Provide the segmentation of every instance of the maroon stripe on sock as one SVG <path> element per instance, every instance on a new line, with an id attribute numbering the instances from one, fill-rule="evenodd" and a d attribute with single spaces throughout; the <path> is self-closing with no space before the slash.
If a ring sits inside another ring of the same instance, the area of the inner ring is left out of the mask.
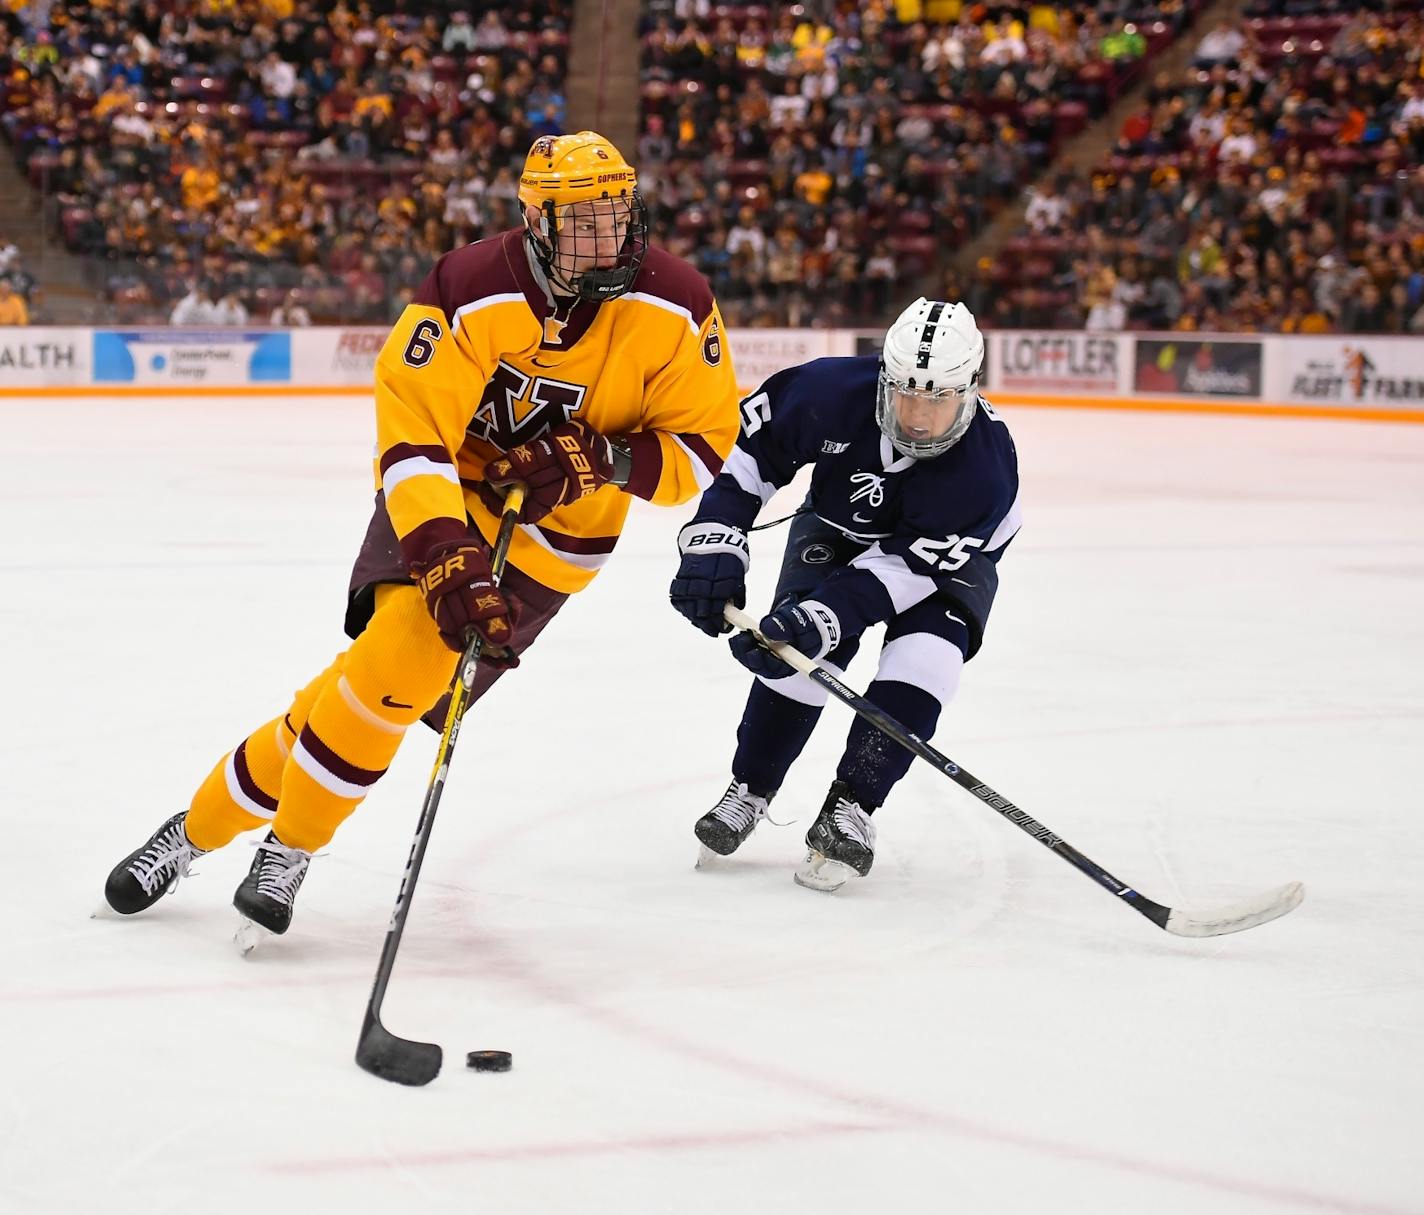
<path id="1" fill-rule="evenodd" d="M 397 443 L 383 453 L 379 463 L 380 471 L 383 477 L 394 465 L 409 458 L 422 457 L 436 463 L 453 466 L 454 462 L 446 448 L 439 445 L 420 445 L 404 443 Z"/>
<path id="2" fill-rule="evenodd" d="M 233 756 L 234 769 L 238 786 L 249 799 L 266 811 L 275 814 L 278 808 L 278 801 L 261 790 L 252 777 L 245 756 L 246 739 L 236 749 Z"/>
<path id="3" fill-rule="evenodd" d="M 344 782 L 364 788 L 373 785 L 383 775 L 385 770 L 368 770 L 355 766 L 341 757 L 317 737 L 309 724 L 306 724 L 297 742 L 325 769 Z"/>
<path id="4" fill-rule="evenodd" d="M 682 434 L 677 437 L 696 455 L 714 477 L 720 473 L 724 461 L 701 434 Z"/>

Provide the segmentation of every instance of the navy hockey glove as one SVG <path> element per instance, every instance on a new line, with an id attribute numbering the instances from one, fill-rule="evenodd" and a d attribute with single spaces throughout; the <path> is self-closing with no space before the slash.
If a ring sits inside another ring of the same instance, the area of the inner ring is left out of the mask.
<path id="1" fill-rule="evenodd" d="M 732 629 L 722 612 L 727 602 L 743 609 L 746 599 L 745 575 L 750 562 L 746 532 L 740 527 L 715 521 L 693 521 L 680 530 L 678 542 L 682 560 L 669 592 L 672 605 L 698 628 L 713 637 Z"/>
<path id="2" fill-rule="evenodd" d="M 833 611 L 817 601 L 808 600 L 784 606 L 761 620 L 757 630 L 769 641 L 787 643 L 813 661 L 825 655 L 840 645 L 842 633 L 840 621 Z M 745 666 L 759 676 L 770 679 L 782 678 L 793 673 L 793 668 L 762 646 L 750 632 L 743 631 L 738 633 L 729 643 L 735 657 Z"/>

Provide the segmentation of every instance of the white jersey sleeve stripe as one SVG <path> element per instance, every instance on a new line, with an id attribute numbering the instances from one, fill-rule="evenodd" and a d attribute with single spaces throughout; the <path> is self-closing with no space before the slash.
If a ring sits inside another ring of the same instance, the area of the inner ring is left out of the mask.
<path id="1" fill-rule="evenodd" d="M 525 302 L 525 297 L 521 292 L 495 294 L 463 305 L 456 309 L 451 320 L 451 328 L 452 336 L 459 331 L 463 317 L 493 305 L 512 302 Z"/>
<path id="2" fill-rule="evenodd" d="M 630 302 L 642 302 L 659 308 L 680 316 L 684 319 L 695 337 L 699 331 L 690 310 L 675 303 L 650 293 L 638 292 L 630 292 L 617 297 L 618 301 Z"/>
<path id="3" fill-rule="evenodd" d="M 762 478 L 760 468 L 755 459 L 738 445 L 732 451 L 723 467 L 723 471 L 731 475 L 742 490 L 758 497 L 764 505 L 776 494 L 776 487 Z"/>
<path id="4" fill-rule="evenodd" d="M 395 487 L 405 481 L 418 476 L 432 475 L 438 476 L 459 487 L 460 481 L 456 467 L 449 463 L 441 463 L 422 456 L 414 456 L 398 461 L 382 474 L 382 487 L 388 496 Z"/>
<path id="5" fill-rule="evenodd" d="M 715 478 L 714 474 L 697 454 L 676 434 L 669 434 L 678 447 L 687 457 L 690 463 L 696 485 L 700 491 L 704 491 L 711 486 Z"/>
<path id="6" fill-rule="evenodd" d="M 997 550 L 1013 538 L 1022 525 L 1022 514 L 1019 497 L 1017 493 L 1009 510 L 989 539 L 985 546 L 984 551 L 988 552 Z"/>

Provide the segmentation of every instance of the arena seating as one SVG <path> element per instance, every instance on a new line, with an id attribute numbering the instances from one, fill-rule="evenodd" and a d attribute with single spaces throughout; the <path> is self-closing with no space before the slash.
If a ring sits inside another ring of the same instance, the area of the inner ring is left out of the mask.
<path id="1" fill-rule="evenodd" d="M 316 320 L 383 322 L 393 318 L 440 252 L 517 221 L 514 174 L 534 136 L 565 122 L 569 5 L 562 0 L 532 0 L 510 5 L 434 0 L 415 9 L 394 0 L 243 0 L 216 8 L 147 4 L 108 9 L 60 0 L 50 11 L 50 29 L 35 31 L 13 17 L 0 40 L 0 131 L 48 206 L 68 248 L 90 257 L 112 321 L 161 321 L 196 282 L 260 322 L 294 298 Z"/>
<path id="2" fill-rule="evenodd" d="M 1042 184 L 1021 232 L 963 288 L 983 304 L 993 325 L 1122 327 L 1299 332 L 1424 332 L 1424 78 L 1420 78 L 1424 25 L 1418 12 L 1309 11 L 1297 1 L 1291 14 L 1263 14 L 1244 23 L 1242 52 L 1232 61 L 1196 64 L 1183 79 L 1154 81 L 1142 108 L 1123 125 L 1116 144 L 1088 176 Z"/>

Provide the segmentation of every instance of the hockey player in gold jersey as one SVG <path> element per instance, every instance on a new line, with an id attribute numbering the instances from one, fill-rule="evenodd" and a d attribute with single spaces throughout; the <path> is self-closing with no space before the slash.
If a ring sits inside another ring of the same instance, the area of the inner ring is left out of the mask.
<path id="1" fill-rule="evenodd" d="M 572 594 L 587 585 L 612 554 L 634 495 L 663 506 L 684 503 L 714 480 L 738 433 L 736 384 L 715 301 L 705 280 L 684 261 L 647 244 L 647 222 L 634 170 L 607 139 L 588 131 L 535 141 L 519 182 L 525 225 L 443 255 L 390 333 L 375 366 L 377 504 L 351 578 L 346 630 L 354 641 L 275 718 L 258 728 L 219 762 L 184 810 L 111 871 L 107 902 L 124 915 L 146 909 L 177 883 L 194 858 L 258 827 L 269 829 L 233 902 L 248 919 L 271 932 L 285 932 L 312 853 L 326 844 L 389 766 L 408 728 L 439 706 L 470 630 L 478 630 L 486 647 L 472 701 L 510 667 Z M 502 581 L 491 577 L 490 554 L 504 491 L 517 482 L 528 488 Z"/>

